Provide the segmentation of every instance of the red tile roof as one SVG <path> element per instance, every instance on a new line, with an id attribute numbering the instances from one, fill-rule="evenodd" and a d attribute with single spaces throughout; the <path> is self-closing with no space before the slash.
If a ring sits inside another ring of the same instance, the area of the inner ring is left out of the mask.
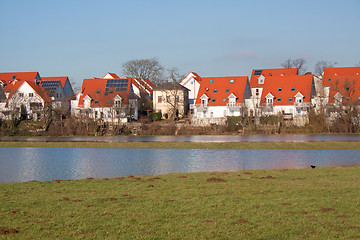
<path id="1" fill-rule="evenodd" d="M 140 91 L 144 91 L 144 88 L 147 94 L 152 94 L 153 92 L 153 88 L 155 88 L 155 84 L 154 84 L 150 81 L 146 79 L 133 78 L 132 80 L 132 84 L 136 86 Z M 132 78 L 127 78 L 130 79 Z"/>
<path id="2" fill-rule="evenodd" d="M 41 77 L 40 76 L 38 72 L 8 72 L 4 73 L 0 73 L 0 80 L 2 80 L 5 84 L 4 80 L 5 81 L 8 83 L 10 82 L 8 81 L 12 81 L 16 79 L 19 80 L 34 81 L 37 77 Z"/>
<path id="3" fill-rule="evenodd" d="M 111 78 L 115 79 L 119 79 L 119 76 L 117 74 L 108 72 L 109 73 L 105 74 L 104 78 L 103 76 L 104 80 L 107 74 L 108 75 L 109 74 Z"/>
<path id="4" fill-rule="evenodd" d="M 41 81 L 59 81 L 61 82 L 63 89 L 65 85 L 65 84 L 68 79 L 68 77 L 66 76 L 60 76 L 58 77 L 41 77 Z"/>
<path id="5" fill-rule="evenodd" d="M 346 76 L 350 77 L 353 76 L 360 76 L 360 67 L 341 67 L 339 68 L 325 68 L 324 71 L 323 82 L 323 86 L 329 86 L 331 85 L 331 81 L 337 77 L 338 76 Z"/>
<path id="6" fill-rule="evenodd" d="M 360 75 L 346 76 L 340 76 L 338 75 L 333 77 L 329 83 L 328 83 L 330 88 L 329 91 L 329 96 L 328 103 L 334 103 L 335 98 L 334 100 L 335 95 L 339 92 L 343 97 L 343 103 L 351 103 L 360 104 Z"/>
<path id="7" fill-rule="evenodd" d="M 239 98 L 236 99 L 236 103 L 244 103 L 244 95 L 248 81 L 248 76 L 234 76 L 232 77 L 207 77 L 201 78 L 201 82 L 195 105 L 196 104 L 201 104 L 201 98 L 205 93 L 210 99 L 207 106 L 226 106 L 228 102 L 228 98 L 232 93 Z M 215 102 L 211 101 L 215 98 Z M 225 103 L 222 99 L 226 99 Z"/>
<path id="8" fill-rule="evenodd" d="M 127 78 L 123 78 L 122 80 L 127 80 L 126 91 L 116 91 L 116 87 L 110 87 L 106 95 L 105 88 L 106 90 L 107 81 L 113 80 L 115 79 L 100 79 L 96 78 L 94 79 L 84 79 L 82 86 L 82 96 L 80 97 L 78 107 L 82 107 L 84 102 L 83 101 L 87 95 L 92 99 L 91 103 L 91 107 L 108 107 L 113 106 L 114 102 L 113 103 L 114 98 L 118 95 L 122 98 L 122 103 L 127 105 L 128 100 L 131 96 L 132 92 L 130 90 L 132 89 L 131 85 L 132 83 L 131 79 Z M 95 103 L 96 99 L 98 102 L 97 104 Z"/>
<path id="9" fill-rule="evenodd" d="M 253 69 L 250 80 L 250 86 L 253 87 L 263 87 L 263 84 L 258 84 L 258 79 L 262 74 L 265 78 L 265 83 L 267 78 L 267 77 L 276 76 L 284 76 L 297 75 L 298 71 L 298 69 L 296 68 L 281 68 L 277 69 Z"/>
<path id="10" fill-rule="evenodd" d="M 303 101 L 304 103 L 312 101 L 311 100 L 313 77 L 312 73 L 307 75 L 296 75 L 274 76 L 268 77 L 267 81 L 264 82 L 263 87 L 262 95 L 261 97 L 260 104 L 266 104 L 266 96 L 270 93 L 275 97 L 273 105 L 293 105 L 295 100 L 295 95 L 299 92 L 304 96 Z M 282 101 L 278 101 L 279 98 Z M 292 99 L 289 101 L 290 97 Z"/>

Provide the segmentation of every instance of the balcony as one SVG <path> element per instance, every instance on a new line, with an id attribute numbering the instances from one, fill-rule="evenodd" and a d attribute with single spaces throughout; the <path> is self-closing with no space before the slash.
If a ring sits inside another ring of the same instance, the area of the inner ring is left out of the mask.
<path id="1" fill-rule="evenodd" d="M 227 108 L 228 106 L 229 110 L 240 111 L 240 110 L 243 105 L 242 103 L 227 103 Z"/>
<path id="2" fill-rule="evenodd" d="M 260 108 L 265 111 L 272 111 L 273 109 L 273 103 L 264 103 L 260 105 Z"/>
<path id="3" fill-rule="evenodd" d="M 310 107 L 310 103 L 309 102 L 305 103 L 304 102 L 298 103 L 295 102 L 294 104 L 295 108 L 309 108 Z"/>
<path id="4" fill-rule="evenodd" d="M 202 111 L 206 111 L 207 109 L 207 105 L 203 104 L 195 104 L 195 109 L 196 107 L 197 111 L 201 112 Z"/>

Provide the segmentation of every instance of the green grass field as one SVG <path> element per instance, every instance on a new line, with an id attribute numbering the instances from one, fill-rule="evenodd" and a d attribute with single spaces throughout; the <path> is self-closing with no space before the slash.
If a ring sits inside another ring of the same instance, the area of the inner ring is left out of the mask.
<path id="1" fill-rule="evenodd" d="M 0 239 L 216 239 L 360 239 L 360 165 L 350 167 L 331 167 L 310 169 L 267 170 L 174 174 L 151 176 L 130 177 L 114 179 L 89 179 L 65 181 L 35 182 L 0 184 Z"/>
<path id="2" fill-rule="evenodd" d="M 0 147 L 45 147 L 68 148 L 171 148 L 194 149 L 200 148 L 219 149 L 349 149 L 360 150 L 360 142 L 346 142 L 340 141 L 338 142 L 0 142 Z"/>

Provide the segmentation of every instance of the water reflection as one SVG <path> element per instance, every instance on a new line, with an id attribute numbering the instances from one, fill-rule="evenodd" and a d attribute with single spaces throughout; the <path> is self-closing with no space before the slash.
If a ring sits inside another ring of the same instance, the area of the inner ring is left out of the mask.
<path id="1" fill-rule="evenodd" d="M 319 166 L 360 164 L 360 150 L 296 150 L 274 149 L 89 149 L 75 148 L 71 149 L 57 148 L 0 148 L 0 182 L 21 182 L 33 180 L 43 181 L 61 179 L 69 179 L 115 177 L 134 175 L 149 175 L 180 172 L 223 171 L 254 169 L 300 168 L 309 167 L 312 163 Z"/>

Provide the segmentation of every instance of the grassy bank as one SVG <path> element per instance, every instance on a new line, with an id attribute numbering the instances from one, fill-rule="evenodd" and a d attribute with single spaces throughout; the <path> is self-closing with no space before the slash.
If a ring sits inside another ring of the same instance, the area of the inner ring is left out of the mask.
<path id="1" fill-rule="evenodd" d="M 200 149 L 204 148 L 215 149 L 349 149 L 360 150 L 360 142 L 0 142 L 0 147 L 44 147 L 67 148 L 168 148 L 191 149 Z"/>
<path id="2" fill-rule="evenodd" d="M 36 182 L 0 184 L 0 238 L 19 239 L 336 239 L 360 239 L 359 217 L 360 213 L 360 166 L 306 169 L 226 172 L 174 174 L 158 176 L 129 177 L 116 179 L 88 179 L 69 181 Z"/>

